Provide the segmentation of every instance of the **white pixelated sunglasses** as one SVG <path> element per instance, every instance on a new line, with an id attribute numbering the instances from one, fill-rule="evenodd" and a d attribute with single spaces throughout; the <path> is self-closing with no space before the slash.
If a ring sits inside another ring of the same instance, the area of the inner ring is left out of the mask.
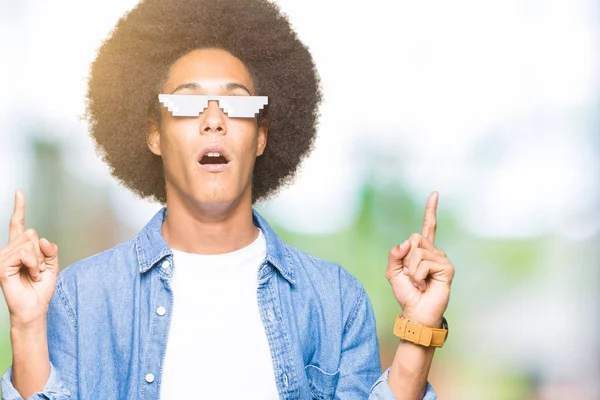
<path id="1" fill-rule="evenodd" d="M 171 112 L 173 116 L 190 117 L 197 117 L 208 107 L 209 101 L 217 101 L 220 109 L 230 117 L 239 118 L 254 118 L 258 112 L 268 104 L 268 96 L 227 96 L 205 95 L 164 94 L 158 94 L 159 101 Z"/>

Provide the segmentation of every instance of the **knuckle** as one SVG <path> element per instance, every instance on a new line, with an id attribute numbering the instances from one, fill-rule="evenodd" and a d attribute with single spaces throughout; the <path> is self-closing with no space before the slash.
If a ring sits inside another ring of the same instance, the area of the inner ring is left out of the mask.
<path id="1" fill-rule="evenodd" d="M 421 261 L 415 270 L 413 274 L 415 278 L 423 275 L 423 271 L 427 268 L 424 268 L 424 263 L 422 262 Z"/>
<path id="2" fill-rule="evenodd" d="M 33 258 L 37 259 L 37 256 L 35 256 L 35 248 L 32 242 L 26 242 L 21 249 L 21 251 L 20 255 L 23 260 L 28 260 L 32 259 L 32 256 L 34 256 Z"/>
<path id="3" fill-rule="evenodd" d="M 28 228 L 22 233 L 30 240 L 37 240 L 37 232 L 32 228 Z"/>
<path id="4" fill-rule="evenodd" d="M 419 268 L 419 269 L 415 275 L 419 280 L 423 280 L 428 276 L 429 272 L 429 266 L 427 262 L 423 263 L 422 268 Z"/>
<path id="5" fill-rule="evenodd" d="M 30 251 L 27 247 L 26 244 L 19 249 L 19 253 L 18 253 L 20 258 L 23 259 L 27 257 Z"/>
<path id="6" fill-rule="evenodd" d="M 417 258 L 418 259 L 422 259 L 424 254 L 424 249 L 420 248 L 415 248 L 414 251 L 413 256 Z"/>
<path id="7" fill-rule="evenodd" d="M 10 221 L 10 224 L 13 225 L 19 225 L 24 224 L 24 219 L 20 217 L 16 216 L 13 216 Z"/>
<path id="8" fill-rule="evenodd" d="M 388 268 L 385 272 L 385 276 L 388 281 L 392 279 L 393 276 L 392 275 L 390 270 Z"/>

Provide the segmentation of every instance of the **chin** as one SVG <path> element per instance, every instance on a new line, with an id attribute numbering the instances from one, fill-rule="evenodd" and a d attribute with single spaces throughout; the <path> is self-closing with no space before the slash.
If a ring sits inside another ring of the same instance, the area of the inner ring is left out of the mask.
<path id="1" fill-rule="evenodd" d="M 202 193 L 195 197 L 199 203 L 207 205 L 225 205 L 233 203 L 239 198 L 239 195 L 237 196 L 233 193 L 221 190 L 216 190 L 206 190 Z"/>

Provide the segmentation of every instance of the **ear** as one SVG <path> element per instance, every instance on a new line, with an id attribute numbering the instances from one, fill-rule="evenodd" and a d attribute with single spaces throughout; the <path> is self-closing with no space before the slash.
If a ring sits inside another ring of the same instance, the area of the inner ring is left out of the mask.
<path id="1" fill-rule="evenodd" d="M 260 156 L 263 154 L 267 144 L 268 130 L 268 123 L 266 119 L 264 119 L 261 123 L 258 128 L 258 136 L 257 151 L 256 156 Z"/>
<path id="2" fill-rule="evenodd" d="M 148 121 L 148 128 L 146 136 L 147 144 L 151 152 L 157 156 L 161 156 L 160 143 L 160 134 L 159 129 L 154 121 Z"/>

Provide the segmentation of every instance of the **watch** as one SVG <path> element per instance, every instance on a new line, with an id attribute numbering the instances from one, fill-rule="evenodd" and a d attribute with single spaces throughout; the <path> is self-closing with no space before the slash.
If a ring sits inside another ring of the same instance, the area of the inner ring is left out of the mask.
<path id="1" fill-rule="evenodd" d="M 394 334 L 401 339 L 426 347 L 442 347 L 448 336 L 448 324 L 446 319 L 442 316 L 442 328 L 433 328 L 424 326 L 413 322 L 398 315 L 394 328 Z"/>

